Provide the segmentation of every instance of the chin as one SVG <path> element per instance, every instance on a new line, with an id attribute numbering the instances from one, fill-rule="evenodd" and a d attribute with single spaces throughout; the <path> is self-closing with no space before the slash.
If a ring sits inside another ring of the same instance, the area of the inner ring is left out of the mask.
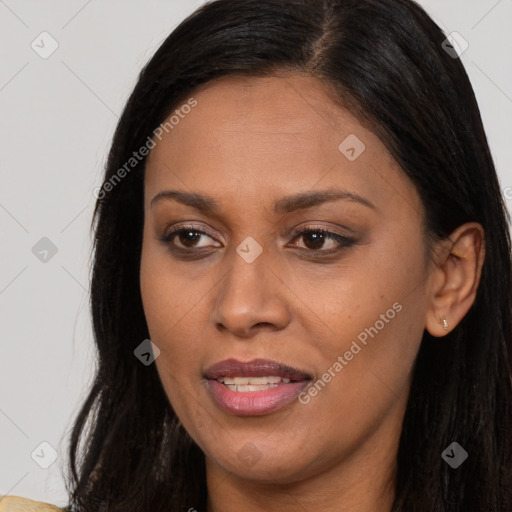
<path id="1" fill-rule="evenodd" d="M 276 445 L 267 441 L 265 445 L 260 441 L 246 441 L 234 443 L 220 451 L 217 443 L 213 454 L 216 458 L 210 458 L 212 462 L 222 467 L 225 471 L 235 475 L 240 478 L 259 482 L 263 484 L 286 484 L 299 481 L 306 477 L 311 471 L 314 457 L 310 457 L 302 451 L 299 445 L 295 447 L 291 446 Z M 233 450 L 233 446 L 238 447 Z"/>

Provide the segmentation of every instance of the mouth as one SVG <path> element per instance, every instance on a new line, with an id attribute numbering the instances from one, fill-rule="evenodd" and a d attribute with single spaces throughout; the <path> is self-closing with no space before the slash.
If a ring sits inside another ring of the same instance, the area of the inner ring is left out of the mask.
<path id="1" fill-rule="evenodd" d="M 306 372 L 271 360 L 259 359 L 247 362 L 243 362 L 233 359 L 229 359 L 214 365 L 207 370 L 204 375 L 208 383 L 208 389 L 215 404 L 225 412 L 239 416 L 253 416 L 269 414 L 282 408 L 294 400 L 304 389 L 313 378 Z"/>

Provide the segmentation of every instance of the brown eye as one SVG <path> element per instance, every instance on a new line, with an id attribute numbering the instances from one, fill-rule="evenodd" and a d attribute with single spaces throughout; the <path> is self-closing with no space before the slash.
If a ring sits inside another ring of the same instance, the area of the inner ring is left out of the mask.
<path id="1" fill-rule="evenodd" d="M 166 243 L 172 246 L 173 248 L 186 250 L 187 249 L 203 248 L 211 246 L 207 244 L 197 245 L 203 240 L 209 238 L 213 241 L 213 237 L 205 231 L 194 227 L 186 227 L 186 226 L 174 230 L 168 233 L 161 238 L 162 242 Z"/>
<path id="2" fill-rule="evenodd" d="M 309 249 L 321 249 L 325 242 L 326 238 L 325 234 L 320 232 L 307 232 L 302 235 L 306 246 Z"/>
<path id="3" fill-rule="evenodd" d="M 175 237 L 178 238 L 180 243 L 186 247 L 194 247 L 197 242 L 203 235 L 196 231 L 185 230 L 181 230 L 175 233 Z"/>
<path id="4" fill-rule="evenodd" d="M 302 240 L 306 249 L 316 252 L 320 252 L 331 253 L 354 244 L 353 240 L 338 234 L 321 229 L 315 228 L 316 229 L 309 228 L 298 233 L 296 239 Z M 331 247 L 325 248 L 326 243 L 330 241 L 332 242 Z"/>

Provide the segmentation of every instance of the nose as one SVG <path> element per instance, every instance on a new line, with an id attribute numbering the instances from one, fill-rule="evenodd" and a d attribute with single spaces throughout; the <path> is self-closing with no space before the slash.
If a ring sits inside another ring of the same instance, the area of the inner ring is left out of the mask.
<path id="1" fill-rule="evenodd" d="M 249 338 L 261 330 L 270 331 L 276 331 L 285 328 L 290 320 L 290 312 L 286 302 L 286 287 L 277 273 L 271 266 L 264 252 L 255 261 L 248 263 L 237 254 L 233 253 L 231 269 L 219 285 L 218 292 L 212 311 L 212 319 L 217 329 L 223 331 L 229 331 L 238 337 Z"/>

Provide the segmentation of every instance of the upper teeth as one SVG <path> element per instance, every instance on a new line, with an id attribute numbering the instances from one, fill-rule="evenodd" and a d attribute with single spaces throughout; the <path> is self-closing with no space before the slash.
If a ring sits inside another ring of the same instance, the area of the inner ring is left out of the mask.
<path id="1" fill-rule="evenodd" d="M 290 382 L 290 378 L 283 378 L 276 376 L 266 376 L 262 377 L 222 377 L 216 380 L 222 383 L 232 385 L 256 385 L 273 384 L 277 384 L 281 382 L 286 383 Z"/>

